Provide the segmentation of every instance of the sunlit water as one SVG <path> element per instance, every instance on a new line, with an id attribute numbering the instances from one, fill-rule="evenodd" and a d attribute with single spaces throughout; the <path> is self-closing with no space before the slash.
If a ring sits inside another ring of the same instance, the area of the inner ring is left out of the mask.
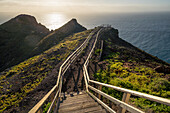
<path id="1" fill-rule="evenodd" d="M 65 24 L 68 20 L 66 16 L 66 15 L 59 13 L 48 13 L 50 14 L 37 15 L 37 20 L 43 24 L 51 30 L 54 30 L 60 27 Z"/>
<path id="2" fill-rule="evenodd" d="M 102 24 L 111 24 L 113 27 L 118 29 L 120 37 L 136 46 L 153 55 L 158 57 L 167 62 L 170 63 L 170 13 L 158 13 L 128 14 L 98 14 L 78 15 L 72 14 L 74 15 L 69 15 L 61 13 L 58 13 L 54 12 L 56 13 L 40 14 L 30 14 L 33 15 L 37 18 L 37 21 L 41 23 L 51 30 L 57 29 L 73 18 L 76 18 L 80 24 L 84 25 L 85 27 L 89 29 Z M 6 13 L 0 13 L 0 23 L 2 23 L 11 18 L 15 16 L 16 16 L 16 14 Z"/>

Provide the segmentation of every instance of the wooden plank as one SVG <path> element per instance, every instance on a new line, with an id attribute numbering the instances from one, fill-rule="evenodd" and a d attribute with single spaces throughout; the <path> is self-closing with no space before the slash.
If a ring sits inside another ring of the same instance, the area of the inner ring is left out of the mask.
<path id="1" fill-rule="evenodd" d="M 43 113 L 43 110 L 41 106 L 37 113 Z"/>
<path id="2" fill-rule="evenodd" d="M 55 95 L 55 97 L 54 97 L 48 110 L 47 113 L 51 113 L 52 108 L 53 110 L 54 111 L 56 107 L 55 105 L 55 101 L 56 101 L 59 94 L 59 89 Z"/>
<path id="3" fill-rule="evenodd" d="M 55 96 L 55 92 L 53 92 L 50 97 L 51 102 L 53 102 Z M 52 106 L 53 111 L 55 108 L 55 106 Z"/>
<path id="4" fill-rule="evenodd" d="M 100 48 L 101 52 L 100 50 L 99 60 L 101 60 L 101 58 L 103 50 L 103 39 L 101 42 L 101 50 Z"/>
<path id="5" fill-rule="evenodd" d="M 85 82 L 86 87 L 86 91 L 88 91 L 88 84 L 86 76 L 86 72 L 84 70 L 86 68 L 83 68 L 83 73 Z"/>
<path id="6" fill-rule="evenodd" d="M 99 88 L 100 91 L 102 91 L 102 85 L 100 85 Z M 101 101 L 101 95 L 99 94 L 98 96 Z"/>
<path id="7" fill-rule="evenodd" d="M 87 82 L 90 80 L 89 77 L 87 69 L 87 68 L 84 64 L 84 70 L 87 78 Z"/>
<path id="8" fill-rule="evenodd" d="M 137 97 L 145 98 L 149 100 L 157 102 L 163 104 L 170 106 L 170 99 L 167 99 L 155 96 L 143 93 L 131 90 L 123 88 L 122 88 L 115 86 L 103 83 L 97 82 L 98 81 L 89 80 L 89 82 L 104 86 L 109 87 L 107 88 L 111 88 L 122 92 L 128 93 L 132 95 L 139 96 Z"/>
<path id="9" fill-rule="evenodd" d="M 122 101 L 128 104 L 131 94 L 128 93 L 124 93 L 123 96 Z M 119 107 L 119 113 L 125 113 L 126 111 L 126 109 L 121 109 L 123 108 Z"/>

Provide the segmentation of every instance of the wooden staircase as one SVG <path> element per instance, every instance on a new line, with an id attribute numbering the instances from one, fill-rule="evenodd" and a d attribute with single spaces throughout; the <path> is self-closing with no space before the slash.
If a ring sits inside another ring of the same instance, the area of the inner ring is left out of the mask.
<path id="1" fill-rule="evenodd" d="M 48 113 L 52 113 L 50 112 L 54 111 L 54 113 L 100 113 L 106 113 L 106 111 L 112 113 L 117 113 L 115 112 L 122 113 L 128 112 L 135 113 L 143 113 L 145 112 L 129 104 L 128 103 L 129 100 L 131 95 L 153 101 L 162 104 L 169 106 L 170 106 L 170 100 L 168 99 L 155 96 L 144 93 L 139 92 L 123 88 L 108 84 L 107 84 L 92 80 L 89 77 L 88 66 L 91 58 L 94 51 L 95 46 L 99 36 L 100 32 L 104 31 L 106 29 L 111 29 L 106 27 L 98 27 L 97 30 L 92 31 L 88 37 L 83 43 L 83 44 L 74 51 L 64 62 L 60 67 L 57 82 L 55 86 L 28 112 L 31 113 L 43 113 L 43 105 L 48 102 L 49 102 L 50 100 L 51 104 L 47 112 Z M 93 45 L 87 58 L 85 58 L 86 60 L 84 64 L 83 65 L 83 69 L 84 81 L 86 89 L 86 92 L 82 92 L 78 94 L 74 93 L 65 95 L 61 93 L 62 91 L 64 74 L 75 60 L 89 44 L 89 40 L 90 41 L 92 37 L 96 37 Z M 123 96 L 122 101 L 110 95 L 109 95 L 102 91 L 102 87 L 105 87 L 113 89 L 123 93 Z M 101 98 L 101 96 L 106 99 L 107 99 L 115 104 L 119 107 L 118 110 L 114 111 L 114 109 L 106 104 Z M 97 96 L 93 95 L 90 91 L 92 91 L 99 95 Z M 98 88 L 94 87 L 95 85 L 99 86 Z M 93 87 L 91 84 L 95 84 Z"/>
<path id="2" fill-rule="evenodd" d="M 62 94 L 59 106 L 58 113 L 106 113 L 106 110 L 102 108 L 102 106 L 97 103 L 94 99 L 85 92 L 81 92 L 78 94 L 76 93 L 72 94 L 68 94 L 66 95 Z"/>

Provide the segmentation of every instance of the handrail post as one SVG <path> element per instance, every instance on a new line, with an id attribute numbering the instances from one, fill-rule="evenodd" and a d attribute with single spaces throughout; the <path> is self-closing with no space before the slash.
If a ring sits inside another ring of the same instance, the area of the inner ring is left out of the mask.
<path id="1" fill-rule="evenodd" d="M 54 92 L 53 92 L 50 97 L 51 103 L 53 101 L 54 97 L 55 93 L 54 95 Z M 53 111 L 55 108 L 54 104 L 52 107 Z"/>
<path id="2" fill-rule="evenodd" d="M 54 113 L 57 113 L 58 107 L 59 107 L 60 97 L 58 97 L 54 111 Z"/>
<path id="3" fill-rule="evenodd" d="M 43 110 L 41 106 L 37 112 L 38 113 L 43 113 Z"/>
<path id="4" fill-rule="evenodd" d="M 101 84 L 98 88 L 101 92 L 102 90 L 102 86 Z M 101 96 L 102 95 L 98 94 L 99 99 L 101 100 Z"/>
<path id="5" fill-rule="evenodd" d="M 128 104 L 131 94 L 128 93 L 124 93 L 123 96 L 122 101 Z M 119 111 L 117 112 L 121 113 L 125 113 L 126 111 L 126 109 L 124 109 L 119 106 Z"/>

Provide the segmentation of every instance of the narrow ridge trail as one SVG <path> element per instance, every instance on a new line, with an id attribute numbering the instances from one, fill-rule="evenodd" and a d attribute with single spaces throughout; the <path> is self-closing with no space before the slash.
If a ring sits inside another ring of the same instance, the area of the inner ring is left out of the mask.
<path id="1" fill-rule="evenodd" d="M 96 35 L 98 31 L 97 29 L 92 36 L 92 37 L 89 42 L 87 47 L 86 47 L 82 53 L 82 54 L 79 55 L 71 65 L 67 72 L 66 72 L 64 76 L 63 83 L 62 92 L 68 92 L 66 93 L 73 92 L 79 92 L 83 90 L 85 88 L 83 87 L 84 85 L 83 67 L 83 63 L 84 64 L 87 57 L 91 50 L 93 45 L 96 38 Z"/>

